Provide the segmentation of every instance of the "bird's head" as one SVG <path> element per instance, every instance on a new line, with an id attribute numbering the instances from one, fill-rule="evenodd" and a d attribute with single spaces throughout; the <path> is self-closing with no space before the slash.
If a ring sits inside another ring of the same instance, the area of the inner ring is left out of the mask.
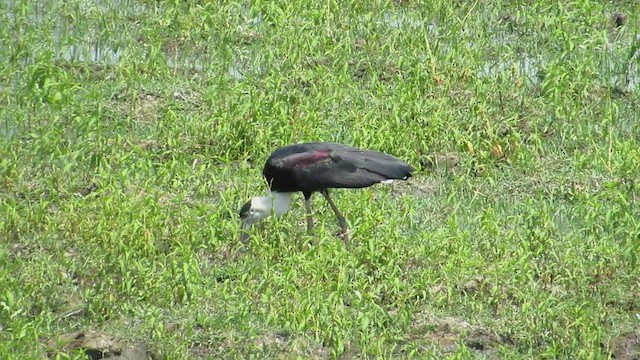
<path id="1" fill-rule="evenodd" d="M 271 214 L 271 205 L 261 197 L 254 197 L 242 206 L 239 213 L 241 222 L 241 241 L 245 241 L 248 237 L 248 232 L 252 229 L 253 225 L 266 218 Z"/>
<path id="2" fill-rule="evenodd" d="M 284 193 L 272 192 L 271 194 L 266 196 L 254 197 L 243 205 L 239 212 L 241 223 L 241 241 L 245 241 L 249 237 L 249 232 L 253 226 L 253 225 L 270 216 L 274 212 L 276 216 L 281 216 L 289 210 L 292 198 L 292 193 Z"/>

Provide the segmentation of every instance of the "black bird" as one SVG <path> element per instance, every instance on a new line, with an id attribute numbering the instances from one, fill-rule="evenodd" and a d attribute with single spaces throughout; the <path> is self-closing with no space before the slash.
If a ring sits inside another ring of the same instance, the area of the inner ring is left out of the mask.
<path id="1" fill-rule="evenodd" d="M 343 240 L 348 243 L 347 225 L 346 220 L 330 197 L 328 188 L 362 188 L 371 186 L 377 183 L 388 183 L 395 179 L 407 180 L 415 169 L 408 164 L 390 155 L 377 151 L 360 149 L 340 144 L 325 142 L 315 142 L 291 145 L 276 149 L 267 160 L 263 169 L 263 174 L 270 187 L 270 192 L 265 196 L 253 198 L 242 206 L 240 213 L 242 224 L 241 242 L 245 240 L 252 225 L 271 215 L 272 209 L 277 217 L 284 215 L 289 209 L 294 192 L 302 192 L 305 199 L 307 229 L 310 234 L 313 227 L 311 208 L 311 197 L 314 192 L 320 192 L 325 198 L 334 212 L 342 229 Z"/>

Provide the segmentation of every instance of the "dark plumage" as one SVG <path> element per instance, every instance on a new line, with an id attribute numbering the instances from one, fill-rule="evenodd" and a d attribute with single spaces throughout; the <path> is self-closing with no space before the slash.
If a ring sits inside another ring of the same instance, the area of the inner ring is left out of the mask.
<path id="1" fill-rule="evenodd" d="M 276 149 L 267 160 L 263 169 L 263 174 L 270 187 L 272 198 L 262 197 L 254 198 L 243 206 L 240 212 L 244 224 L 251 224 L 267 216 L 264 212 L 273 208 L 277 215 L 282 215 L 288 210 L 293 192 L 302 192 L 305 198 L 308 231 L 310 232 L 313 226 L 310 198 L 314 192 L 320 192 L 326 199 L 335 213 L 340 223 L 345 241 L 348 241 L 346 221 L 329 196 L 328 188 L 362 188 L 395 179 L 407 180 L 415 170 L 412 166 L 390 155 L 377 151 L 360 149 L 340 144 L 325 142 L 315 142 L 291 145 Z M 242 226 L 246 230 L 251 226 Z"/>

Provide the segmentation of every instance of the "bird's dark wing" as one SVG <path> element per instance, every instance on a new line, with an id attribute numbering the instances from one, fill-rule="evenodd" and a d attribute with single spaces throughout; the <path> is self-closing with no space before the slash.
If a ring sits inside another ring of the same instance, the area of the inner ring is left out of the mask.
<path id="1" fill-rule="evenodd" d="M 379 182 L 391 179 L 405 179 L 411 176 L 411 172 L 415 170 L 412 166 L 392 156 L 380 152 L 369 150 L 362 150 L 338 144 L 334 144 L 326 148 L 320 147 L 310 148 L 305 151 L 293 153 L 269 160 L 269 165 L 287 172 L 301 188 L 312 190 L 327 188 L 356 188 L 367 187 Z"/>

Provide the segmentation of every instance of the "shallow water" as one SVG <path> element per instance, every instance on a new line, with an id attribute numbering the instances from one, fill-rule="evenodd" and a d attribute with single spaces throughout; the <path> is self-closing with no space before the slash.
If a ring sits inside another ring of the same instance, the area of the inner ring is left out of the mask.
<path id="1" fill-rule="evenodd" d="M 23 61 L 30 64 L 42 53 L 53 51 L 55 59 L 71 62 L 92 62 L 108 65 L 116 65 L 125 55 L 146 57 L 151 55 L 147 45 L 140 40 L 140 30 L 135 20 L 157 10 L 147 3 L 132 1 L 93 1 L 62 4 L 44 2 L 30 3 L 11 0 L 5 0 L 0 7 L 4 10 L 6 22 L 20 32 L 43 31 L 42 35 Z M 609 84 L 625 92 L 635 91 L 640 81 L 638 44 L 623 45 L 613 44 L 604 51 L 601 71 Z M 370 18 L 360 17 L 358 26 L 370 26 L 367 20 L 384 31 L 426 31 L 427 38 L 438 42 L 440 52 L 445 54 L 451 51 L 446 39 L 442 39 L 439 23 L 433 19 L 421 19 L 400 8 L 396 13 L 388 11 Z M 540 83 L 540 70 L 545 64 L 545 54 L 527 53 L 512 55 L 508 58 L 495 58 L 478 65 L 476 76 L 480 78 L 492 78 L 517 73 L 533 85 Z M 250 51 L 242 44 L 229 44 L 233 56 L 226 73 L 229 79 L 243 81 L 248 73 L 257 75 L 263 72 L 265 65 L 261 64 L 257 53 Z M 194 71 L 204 71 L 210 64 L 220 62 L 219 55 L 203 53 L 189 49 L 177 49 L 171 54 L 165 50 L 164 55 L 168 66 L 175 69 L 186 69 Z M 517 44 L 518 38 L 500 27 L 496 27 L 488 44 L 469 41 L 468 46 L 488 46 L 509 53 L 511 46 Z M 242 27 L 258 32 L 266 17 L 262 13 L 252 16 L 247 8 L 241 8 Z M 85 16 L 93 22 L 102 17 L 97 27 L 91 28 L 82 22 Z M 65 14 L 76 14 L 73 16 L 58 16 L 63 9 Z"/>
<path id="2" fill-rule="evenodd" d="M 228 52 L 225 56 L 204 44 L 204 50 L 190 48 L 180 44 L 171 49 L 152 50 L 144 41 L 143 31 L 136 21 L 148 13 L 158 11 L 152 4 L 133 1 L 87 1 L 63 4 L 46 2 L 32 3 L 8 0 L 0 4 L 5 20 L 17 37 L 40 31 L 42 35 L 29 42 L 29 48 L 11 59 L 26 65 L 39 61 L 40 56 L 52 54 L 53 59 L 74 63 L 98 63 L 102 65 L 117 65 L 124 57 L 128 59 L 163 58 L 170 69 L 201 72 L 209 69 L 212 65 L 226 67 L 226 78 L 236 81 L 243 81 L 248 76 L 261 76 L 270 65 L 264 62 L 260 53 L 263 49 L 242 43 L 226 44 Z M 513 76 L 517 74 L 530 85 L 539 85 L 543 77 L 545 64 L 552 54 L 540 54 L 536 48 L 524 53 L 516 53 L 513 47 L 518 45 L 518 36 L 503 27 L 497 26 L 490 32 L 491 38 L 479 42 L 470 37 L 466 45 L 470 47 L 488 47 L 486 51 L 505 55 L 487 57 L 486 61 L 478 63 L 475 74 L 478 79 L 487 79 Z M 640 37 L 633 44 L 611 43 L 601 54 L 602 61 L 599 75 L 607 85 L 622 92 L 635 92 L 640 82 L 640 73 L 638 66 L 640 59 Z M 370 26 L 379 27 L 381 31 L 424 32 L 426 40 L 437 44 L 438 52 L 434 56 L 444 56 L 452 51 L 452 44 L 460 39 L 443 37 L 441 26 L 435 19 L 422 19 L 400 8 L 396 13 L 388 11 L 372 17 L 359 17 L 357 26 Z M 247 31 L 258 32 L 265 26 L 265 15 L 261 13 L 251 14 L 248 9 L 241 7 L 242 28 Z M 8 55 L 21 46 L 20 41 L 15 39 L 11 45 L 0 45 Z M 425 53 L 416 55 L 425 62 L 428 57 Z M 69 15 L 60 17 L 61 12 Z"/>

